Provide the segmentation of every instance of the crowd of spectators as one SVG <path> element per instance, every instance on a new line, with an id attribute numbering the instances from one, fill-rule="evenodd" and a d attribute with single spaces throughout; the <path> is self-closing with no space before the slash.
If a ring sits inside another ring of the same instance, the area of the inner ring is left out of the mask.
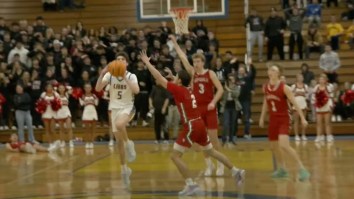
<path id="1" fill-rule="evenodd" d="M 276 47 L 280 60 L 286 59 L 286 54 L 288 53 L 289 60 L 297 60 L 310 59 L 312 53 L 317 53 L 320 55 L 318 64 L 320 71 L 326 74 L 328 78 L 328 82 L 334 84 L 334 88 L 343 91 L 336 94 L 344 94 L 344 90 L 348 89 L 349 82 L 343 82 L 338 87 L 339 81 L 337 71 L 341 66 L 341 62 L 338 53 L 342 44 L 348 44 L 351 50 L 354 46 L 354 25 L 350 26 L 345 30 L 335 15 L 330 16 L 330 22 L 324 25 L 321 20 L 323 17 L 323 10 L 333 5 L 338 7 L 338 0 L 328 0 L 325 2 L 318 0 L 282 0 L 283 16 L 276 8 L 272 8 L 270 12 L 270 16 L 266 19 L 259 15 L 256 10 L 252 10 L 246 21 L 250 28 L 250 34 L 248 54 L 252 56 L 255 43 L 258 39 L 258 57 L 259 61 L 263 61 L 263 38 L 265 38 L 267 51 L 267 61 L 273 60 L 273 51 Z M 304 81 L 309 87 L 316 85 L 314 73 L 310 71 L 308 66 L 305 62 L 302 66 Z M 348 9 L 339 18 L 343 20 L 354 20 L 354 2 L 350 0 L 345 2 Z M 350 118 L 354 114 L 347 114 L 351 111 L 341 111 L 348 113 L 340 118 Z M 340 113 L 340 107 L 345 107 L 338 105 L 335 110 L 336 114 Z M 283 41 L 288 37 L 288 42 Z M 336 100 L 336 104 L 342 101 Z M 332 119 L 337 120 L 338 116 Z"/>
<path id="2" fill-rule="evenodd" d="M 140 30 L 131 28 L 120 31 L 115 27 L 102 27 L 98 30 L 86 29 L 83 24 L 79 22 L 74 26 L 65 26 L 58 32 L 47 26 L 43 17 L 38 16 L 32 26 L 25 20 L 10 23 L 6 23 L 4 19 L 0 17 L 0 93 L 7 99 L 1 112 L 0 129 L 15 128 L 13 104 L 12 100 L 15 93 L 15 88 L 17 84 L 23 85 L 25 92 L 30 94 L 32 101 L 33 126 L 42 127 L 41 117 L 35 110 L 35 103 L 47 84 L 57 85 L 62 84 L 82 88 L 86 83 L 95 84 L 99 73 L 109 62 L 115 59 L 115 55 L 119 52 L 125 52 L 129 57 L 129 63 L 128 70 L 136 74 L 139 82 L 140 92 L 135 98 L 135 104 L 137 113 L 131 125 L 136 126 L 141 117 L 143 127 L 148 125 L 149 100 L 155 97 L 150 94 L 155 82 L 139 57 L 140 50 L 146 50 L 153 64 L 164 74 L 171 70 L 173 74 L 182 69 L 181 61 L 177 58 L 172 45 L 167 36 L 173 32 L 166 22 L 162 22 L 160 27 L 154 29 L 148 26 Z M 203 53 L 206 58 L 206 67 L 215 71 L 219 79 L 223 84 L 230 75 L 234 76 L 241 89 L 240 95 L 246 101 L 251 98 L 251 92 L 254 88 L 255 67 L 239 67 L 243 62 L 236 58 L 230 50 L 222 57 L 219 53 L 219 42 L 212 32 L 208 31 L 201 21 L 197 21 L 195 26 L 192 26 L 190 34 L 179 38 L 178 40 L 189 59 L 196 53 Z M 101 124 L 105 125 L 107 121 L 107 101 L 102 99 L 97 107 Z M 77 120 L 80 110 L 77 100 L 71 97 L 69 105 L 72 115 L 73 122 L 77 124 Z M 251 103 L 247 104 L 241 100 L 247 119 L 245 123 L 249 124 Z M 163 108 L 161 107 L 153 107 L 154 103 L 150 103 L 150 108 Z M 172 107 L 174 102 L 169 103 Z M 163 107 L 166 113 L 167 108 Z"/>

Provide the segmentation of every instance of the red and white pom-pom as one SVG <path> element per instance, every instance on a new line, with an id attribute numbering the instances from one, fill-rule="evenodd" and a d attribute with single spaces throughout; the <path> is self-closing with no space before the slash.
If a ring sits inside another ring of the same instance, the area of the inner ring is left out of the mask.
<path id="1" fill-rule="evenodd" d="M 47 107 L 48 104 L 46 100 L 42 98 L 41 98 L 37 100 L 35 109 L 36 111 L 37 112 L 41 114 L 42 114 L 46 111 Z"/>
<path id="2" fill-rule="evenodd" d="M 80 99 L 83 95 L 83 90 L 81 88 L 77 87 L 73 88 L 72 89 L 72 94 L 71 92 L 72 97 L 76 99 L 76 100 Z"/>
<path id="3" fill-rule="evenodd" d="M 345 105 L 351 105 L 349 104 L 353 103 L 354 99 L 354 92 L 353 90 L 349 90 L 345 92 L 341 97 L 341 99 Z"/>
<path id="4" fill-rule="evenodd" d="M 316 96 L 316 104 L 315 104 L 317 108 L 320 108 L 327 104 L 327 103 L 329 99 L 329 98 L 325 91 L 320 90 L 320 91 L 317 92 L 315 98 Z"/>
<path id="5" fill-rule="evenodd" d="M 0 105 L 4 104 L 6 102 L 6 98 L 0 93 Z"/>
<path id="6" fill-rule="evenodd" d="M 50 101 L 50 104 L 52 108 L 54 111 L 58 111 L 62 106 L 61 100 L 58 98 L 54 98 L 54 99 Z"/>
<path id="7" fill-rule="evenodd" d="M 99 91 L 94 90 L 93 93 L 93 94 L 97 96 L 97 98 L 102 99 L 103 95 L 104 95 L 104 91 L 103 90 Z"/>

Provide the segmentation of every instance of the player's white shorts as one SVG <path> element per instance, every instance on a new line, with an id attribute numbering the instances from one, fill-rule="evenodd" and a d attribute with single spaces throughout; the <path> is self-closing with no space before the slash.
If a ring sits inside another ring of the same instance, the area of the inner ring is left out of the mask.
<path id="1" fill-rule="evenodd" d="M 135 114 L 135 108 L 132 104 L 132 106 L 128 106 L 123 108 L 115 109 L 117 108 L 112 108 L 111 111 L 112 128 L 112 132 L 117 132 L 117 129 L 115 124 L 119 118 L 123 115 L 128 115 L 130 118 L 130 120 L 133 119 L 133 118 Z"/>

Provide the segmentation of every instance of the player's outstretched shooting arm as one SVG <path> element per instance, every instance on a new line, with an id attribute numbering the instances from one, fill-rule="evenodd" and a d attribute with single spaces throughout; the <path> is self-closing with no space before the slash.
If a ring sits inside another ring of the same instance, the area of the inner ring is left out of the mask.
<path id="1" fill-rule="evenodd" d="M 99 92 L 100 91 L 109 83 L 105 81 L 103 81 L 103 79 L 104 75 L 106 74 L 108 70 L 108 66 L 107 66 L 103 69 L 102 70 L 96 83 L 95 90 Z"/>
<path id="2" fill-rule="evenodd" d="M 141 58 L 141 59 L 145 64 L 150 72 L 157 82 L 157 84 L 161 85 L 163 88 L 167 88 L 167 79 L 165 79 L 155 67 L 150 63 L 150 59 L 147 55 L 145 50 L 144 50 L 140 52 Z"/>
<path id="3" fill-rule="evenodd" d="M 193 66 L 191 66 L 186 55 L 185 54 L 182 50 L 177 42 L 177 40 L 175 36 L 173 35 L 169 35 L 169 37 L 173 43 L 174 45 L 174 47 L 179 57 L 182 62 L 182 64 L 187 72 L 192 76 L 194 75 L 194 70 Z"/>

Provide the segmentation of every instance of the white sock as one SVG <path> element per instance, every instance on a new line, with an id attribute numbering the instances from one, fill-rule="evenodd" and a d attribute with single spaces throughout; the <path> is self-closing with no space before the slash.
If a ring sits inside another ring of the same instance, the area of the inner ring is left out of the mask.
<path id="1" fill-rule="evenodd" d="M 205 158 L 205 162 L 208 167 L 212 166 L 212 163 L 211 158 Z"/>
<path id="2" fill-rule="evenodd" d="M 188 185 L 193 185 L 196 183 L 191 179 L 193 178 L 188 178 L 185 180 L 187 186 Z"/>
<path id="3" fill-rule="evenodd" d="M 234 166 L 234 167 L 231 168 L 231 172 L 234 173 L 238 172 L 240 169 L 239 169 Z"/>
<path id="4" fill-rule="evenodd" d="M 122 173 L 125 173 L 128 169 L 127 165 L 125 164 L 123 165 L 121 165 L 121 169 Z"/>

